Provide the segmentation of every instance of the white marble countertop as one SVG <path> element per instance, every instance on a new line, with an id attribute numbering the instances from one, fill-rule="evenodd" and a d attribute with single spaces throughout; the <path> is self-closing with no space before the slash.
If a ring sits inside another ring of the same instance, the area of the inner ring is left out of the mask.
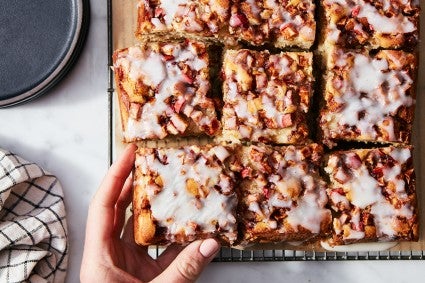
<path id="1" fill-rule="evenodd" d="M 54 88 L 49 94 L 29 103 L 16 107 L 0 110 L 0 147 L 10 150 L 29 160 L 36 162 L 57 176 L 63 185 L 68 219 L 70 246 L 69 268 L 67 282 L 78 282 L 80 265 L 82 256 L 87 209 L 90 201 L 108 167 L 108 121 L 107 68 L 106 2 L 99 0 L 91 0 L 92 16 L 89 37 L 84 51 L 77 65 L 60 85 Z M 319 282 L 325 281 L 330 282 L 420 282 L 425 278 L 425 261 L 351 261 L 337 262 L 322 262 L 212 263 L 198 281 L 205 282 Z"/>

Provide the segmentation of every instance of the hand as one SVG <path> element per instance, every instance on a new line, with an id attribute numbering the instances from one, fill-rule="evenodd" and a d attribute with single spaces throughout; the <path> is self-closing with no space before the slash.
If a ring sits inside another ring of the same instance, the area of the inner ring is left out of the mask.
<path id="1" fill-rule="evenodd" d="M 119 160 L 112 165 L 94 197 L 89 207 L 87 223 L 85 244 L 80 276 L 81 282 L 191 282 L 195 281 L 205 267 L 213 258 L 219 248 L 217 241 L 210 239 L 193 242 L 185 248 L 173 245 L 170 246 L 155 260 L 148 255 L 146 247 L 139 246 L 134 241 L 132 220 L 121 235 L 125 220 L 125 211 L 131 201 L 132 183 L 131 172 L 134 165 L 136 145 L 129 145 Z"/>

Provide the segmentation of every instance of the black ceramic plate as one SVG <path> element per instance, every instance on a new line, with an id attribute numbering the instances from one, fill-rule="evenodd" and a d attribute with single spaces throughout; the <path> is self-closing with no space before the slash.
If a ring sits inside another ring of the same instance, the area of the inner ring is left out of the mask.
<path id="1" fill-rule="evenodd" d="M 59 82 L 74 64 L 82 48 L 87 33 L 89 22 L 89 0 L 0 0 L 0 107 L 9 106 L 24 102 L 44 94 L 53 86 Z"/>

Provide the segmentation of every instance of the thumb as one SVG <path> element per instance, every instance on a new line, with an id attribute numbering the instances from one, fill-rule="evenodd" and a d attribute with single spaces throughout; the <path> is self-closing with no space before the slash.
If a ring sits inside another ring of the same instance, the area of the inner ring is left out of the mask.
<path id="1" fill-rule="evenodd" d="M 183 283 L 194 282 L 199 276 L 208 263 L 214 258 L 220 247 L 219 243 L 213 239 L 207 239 L 200 241 L 195 241 L 182 250 L 178 256 L 174 260 L 159 276 L 155 278 L 152 282 L 164 282 Z"/>

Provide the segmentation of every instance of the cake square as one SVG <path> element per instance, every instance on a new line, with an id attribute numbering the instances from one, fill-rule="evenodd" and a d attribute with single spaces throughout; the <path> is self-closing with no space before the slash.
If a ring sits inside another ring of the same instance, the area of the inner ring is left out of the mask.
<path id="1" fill-rule="evenodd" d="M 309 49 L 313 44 L 315 39 L 316 23 L 314 17 L 315 6 L 312 0 L 297 0 L 293 1 L 275 0 L 242 0 L 238 1 L 233 1 L 229 23 L 229 31 L 232 36 L 239 40 L 255 45 L 271 44 L 278 48 L 295 47 L 299 47 L 305 49 Z"/>
<path id="2" fill-rule="evenodd" d="M 242 180 L 238 188 L 239 202 L 238 210 L 241 217 L 242 244 L 247 245 L 255 243 L 267 243 L 287 241 L 305 241 L 326 235 L 329 231 L 331 222 L 331 211 L 325 207 L 327 203 L 326 184 L 320 176 L 318 168 L 322 159 L 322 147 L 316 143 L 301 147 L 290 146 L 282 147 L 273 147 L 262 145 L 253 145 L 236 148 L 235 161 L 231 161 L 231 170 L 236 171 Z"/>
<path id="3" fill-rule="evenodd" d="M 390 146 L 381 148 L 348 150 L 335 152 L 329 155 L 325 169 L 330 179 L 330 184 L 327 192 L 334 215 L 333 220 L 333 235 L 328 241 L 331 246 L 358 242 L 379 241 L 418 241 L 418 211 L 416 201 L 415 176 L 413 166 L 411 146 Z"/>
<path id="4" fill-rule="evenodd" d="M 184 0 L 140 0 L 138 7 L 138 16 L 136 36 L 142 39 L 148 35 L 165 36 L 179 36 L 201 38 L 216 37 L 224 32 L 227 33 L 227 26 L 229 19 L 229 0 L 212 0 L 206 1 Z"/>
<path id="5" fill-rule="evenodd" d="M 328 53 L 326 80 L 324 94 L 325 105 L 321 111 L 320 125 L 323 133 L 324 143 L 331 147 L 338 141 L 353 141 L 391 143 L 409 143 L 411 139 L 411 133 L 414 116 L 415 94 L 415 83 L 417 68 L 417 60 L 415 55 L 401 51 L 387 50 L 382 50 L 373 55 L 363 51 L 345 51 L 341 49 L 336 49 Z"/>
<path id="6" fill-rule="evenodd" d="M 209 69 L 209 55 L 205 44 L 193 41 L 171 42 L 172 43 L 154 42 L 115 51 L 113 56 L 116 88 L 118 92 L 124 138 L 126 142 L 149 139 L 162 139 L 170 135 L 185 136 L 204 134 L 212 136 L 219 130 L 220 124 L 216 116 L 214 101 L 208 97 L 210 92 Z"/>
<path id="7" fill-rule="evenodd" d="M 136 156 L 134 179 L 134 191 L 133 206 L 135 239 L 136 243 L 143 245 L 176 243 L 183 244 L 202 238 L 215 237 L 227 244 L 232 244 L 237 238 L 236 208 L 237 204 L 237 198 L 234 189 L 234 174 L 225 168 L 224 164 L 230 155 L 230 149 L 223 146 L 216 146 L 208 145 L 203 147 L 195 146 L 186 146 L 179 148 L 163 148 L 157 149 L 141 148 L 137 151 Z"/>
<path id="8" fill-rule="evenodd" d="M 324 29 L 323 40 L 330 44 L 350 48 L 357 48 L 362 46 L 366 46 L 373 49 L 384 48 L 392 49 L 399 48 L 413 49 L 417 44 L 419 35 L 419 1 L 415 0 L 376 1 L 358 0 L 325 0 L 321 1 L 325 14 L 324 19 L 326 23 Z"/>
<path id="9" fill-rule="evenodd" d="M 270 54 L 266 51 L 261 52 L 243 49 L 239 50 L 227 50 L 224 56 L 223 71 L 223 99 L 224 103 L 222 117 L 223 130 L 220 139 L 227 141 L 257 141 L 267 143 L 290 144 L 305 143 L 308 137 L 307 117 L 312 91 L 313 78 L 312 73 L 312 54 L 303 52 L 290 52 L 275 54 Z"/>

